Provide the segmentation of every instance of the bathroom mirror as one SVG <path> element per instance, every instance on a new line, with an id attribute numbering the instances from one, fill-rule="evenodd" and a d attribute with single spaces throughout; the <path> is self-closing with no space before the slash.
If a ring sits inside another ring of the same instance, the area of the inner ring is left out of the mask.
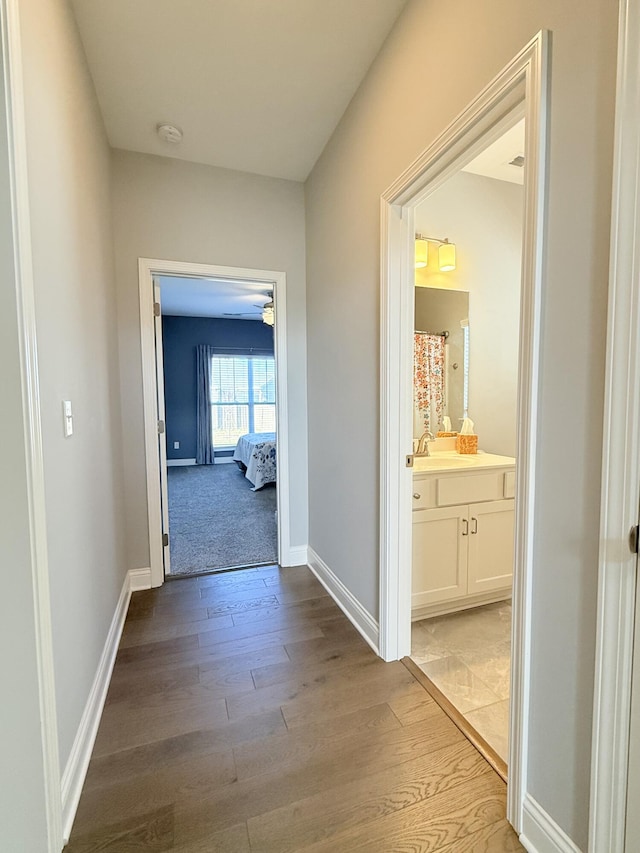
<path id="1" fill-rule="evenodd" d="M 424 403 L 425 394 L 419 389 L 422 383 L 428 386 L 431 375 L 433 384 L 438 386 L 427 390 L 426 395 L 430 401 L 429 427 L 434 434 L 442 427 L 441 416 L 449 415 L 453 431 L 459 430 L 468 405 L 469 347 L 469 292 L 419 286 L 415 288 L 415 332 L 438 336 L 445 331 L 449 334 L 443 338 L 442 376 L 438 379 L 439 367 L 432 367 L 419 371 L 420 379 L 414 374 L 414 434 L 416 438 L 425 430 Z"/>

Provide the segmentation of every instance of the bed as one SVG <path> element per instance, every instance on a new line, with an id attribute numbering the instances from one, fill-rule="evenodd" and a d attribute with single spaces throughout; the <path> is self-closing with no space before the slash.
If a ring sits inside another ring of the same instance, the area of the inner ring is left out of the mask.
<path id="1" fill-rule="evenodd" d="M 240 437 L 235 448 L 233 458 L 244 472 L 246 477 L 253 485 L 254 492 L 267 484 L 276 482 L 276 433 L 249 433 Z"/>

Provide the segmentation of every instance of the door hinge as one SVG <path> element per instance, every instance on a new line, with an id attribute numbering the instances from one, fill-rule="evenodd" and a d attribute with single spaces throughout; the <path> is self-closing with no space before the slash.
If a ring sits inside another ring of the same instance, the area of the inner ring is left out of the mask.
<path id="1" fill-rule="evenodd" d="M 638 554 L 639 550 L 640 529 L 638 525 L 636 525 L 631 527 L 629 534 L 628 542 L 631 553 Z"/>
<path id="2" fill-rule="evenodd" d="M 158 428 L 158 434 L 163 434 L 165 431 L 165 423 L 163 420 L 159 420 L 157 428 Z"/>
<path id="3" fill-rule="evenodd" d="M 169 544 L 169 534 L 167 533 L 163 533 L 162 536 L 162 540 L 163 546 L 168 546 Z"/>
<path id="4" fill-rule="evenodd" d="M 161 306 L 159 302 L 154 302 L 153 311 L 154 309 L 154 316 L 157 317 L 161 316 Z"/>

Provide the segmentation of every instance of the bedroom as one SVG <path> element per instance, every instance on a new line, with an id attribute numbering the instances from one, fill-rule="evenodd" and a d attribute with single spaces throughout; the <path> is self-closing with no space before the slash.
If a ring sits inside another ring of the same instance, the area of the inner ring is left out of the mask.
<path id="1" fill-rule="evenodd" d="M 177 576 L 274 563 L 278 561 L 276 431 L 276 367 L 275 363 L 273 293 L 268 283 L 162 275 L 153 279 L 161 314 L 156 323 L 156 351 L 162 352 L 162 363 L 158 363 L 159 413 L 164 408 L 165 431 L 160 442 L 161 474 L 169 558 L 164 560 L 166 576 Z"/>

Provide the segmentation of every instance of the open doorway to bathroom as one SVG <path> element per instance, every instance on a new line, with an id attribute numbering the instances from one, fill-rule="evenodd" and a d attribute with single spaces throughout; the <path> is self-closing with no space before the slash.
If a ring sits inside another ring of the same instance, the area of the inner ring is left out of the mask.
<path id="1" fill-rule="evenodd" d="M 416 252 L 414 362 L 414 436 L 411 658 L 426 678 L 426 686 L 492 759 L 495 766 L 506 775 L 508 755 L 511 637 L 517 450 L 518 385 L 524 185 L 525 120 L 521 119 L 448 179 L 415 208 Z"/>
<path id="2" fill-rule="evenodd" d="M 276 372 L 275 366 L 273 292 L 269 284 L 243 281 L 163 275 L 154 277 L 161 317 L 161 334 L 155 345 L 162 348 L 169 548 L 170 559 L 164 564 L 167 574 L 182 576 L 242 566 L 273 564 L 278 562 L 276 483 Z"/>

